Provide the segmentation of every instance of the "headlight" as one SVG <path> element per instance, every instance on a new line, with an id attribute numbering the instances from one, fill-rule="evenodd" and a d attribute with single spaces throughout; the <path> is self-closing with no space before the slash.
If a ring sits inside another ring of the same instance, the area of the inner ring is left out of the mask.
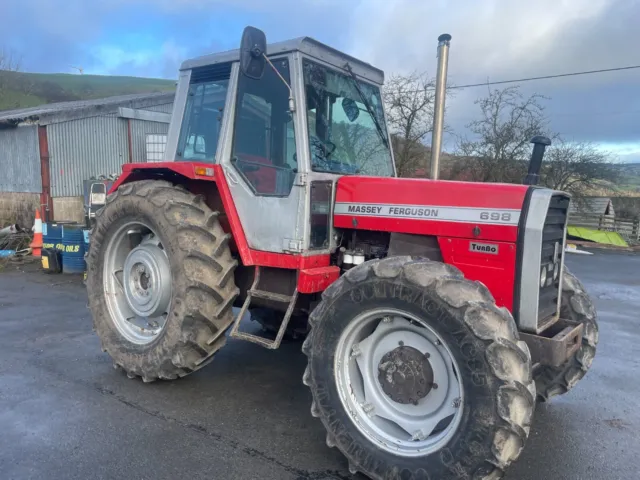
<path id="1" fill-rule="evenodd" d="M 547 280 L 547 272 L 545 267 L 544 266 L 541 270 L 540 277 L 540 288 L 544 288 Z"/>
<path id="2" fill-rule="evenodd" d="M 558 278 L 560 269 L 560 264 L 561 263 L 557 262 L 554 267 L 553 275 L 553 279 L 555 282 Z"/>

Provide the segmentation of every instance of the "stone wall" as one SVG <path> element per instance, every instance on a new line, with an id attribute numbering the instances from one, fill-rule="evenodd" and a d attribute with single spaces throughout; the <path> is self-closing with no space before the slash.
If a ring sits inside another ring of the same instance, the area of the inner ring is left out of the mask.
<path id="1" fill-rule="evenodd" d="M 16 223 L 23 228 L 32 228 L 35 216 L 35 210 L 39 208 L 40 200 L 40 194 L 34 193 L 0 192 L 0 228 L 7 225 Z"/>

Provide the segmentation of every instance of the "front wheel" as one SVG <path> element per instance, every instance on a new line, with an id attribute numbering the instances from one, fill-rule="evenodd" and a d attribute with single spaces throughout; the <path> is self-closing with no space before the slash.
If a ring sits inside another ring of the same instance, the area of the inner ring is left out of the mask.
<path id="1" fill-rule="evenodd" d="M 552 397 L 564 394 L 573 388 L 586 374 L 590 368 L 595 357 L 599 334 L 596 309 L 584 286 L 565 266 L 564 270 L 560 317 L 581 323 L 583 328 L 582 344 L 576 353 L 564 364 L 559 367 L 541 366 L 534 373 L 538 396 L 538 401 L 544 402 L 549 401 Z"/>
<path id="2" fill-rule="evenodd" d="M 519 339 L 514 320 L 506 310 L 497 308 L 489 291 L 479 283 L 466 280 L 457 269 L 440 263 L 406 257 L 393 257 L 367 262 L 351 270 L 325 291 L 322 301 L 310 316 L 311 331 L 302 349 L 309 359 L 303 380 L 311 389 L 313 397 L 312 414 L 321 419 L 327 430 L 327 444 L 339 448 L 347 458 L 351 473 L 359 471 L 374 479 L 479 478 L 499 478 L 507 466 L 519 456 L 528 435 L 535 404 L 535 388 L 531 374 L 531 361 L 528 349 Z"/>

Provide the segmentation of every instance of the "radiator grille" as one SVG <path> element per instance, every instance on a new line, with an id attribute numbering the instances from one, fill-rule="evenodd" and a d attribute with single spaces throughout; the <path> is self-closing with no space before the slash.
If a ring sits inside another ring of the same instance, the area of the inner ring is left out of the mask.
<path id="1" fill-rule="evenodd" d="M 563 256 L 564 238 L 570 199 L 563 195 L 555 195 L 551 198 L 543 230 L 541 252 L 541 271 L 546 268 L 547 280 L 544 286 L 541 286 L 539 294 L 538 325 L 543 324 L 557 313 L 558 303 L 558 298 L 560 294 L 560 277 L 559 272 Z"/>

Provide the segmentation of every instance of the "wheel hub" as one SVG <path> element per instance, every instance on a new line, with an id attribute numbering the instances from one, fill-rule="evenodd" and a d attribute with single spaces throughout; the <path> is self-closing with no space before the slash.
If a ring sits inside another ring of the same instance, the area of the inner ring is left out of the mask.
<path id="1" fill-rule="evenodd" d="M 403 404 L 412 404 L 417 405 L 420 399 L 425 398 L 434 387 L 434 372 L 429 360 L 430 354 L 422 353 L 414 347 L 402 345 L 387 353 L 383 356 L 378 366 L 378 379 L 385 394 L 394 401 Z"/>
<path id="2" fill-rule="evenodd" d="M 394 454 L 410 457 L 421 456 L 439 449 L 455 434 L 462 418 L 464 394 L 457 364 L 448 346 L 429 324 L 408 312 L 389 308 L 367 310 L 350 321 L 344 329 L 336 348 L 334 368 L 336 383 L 341 400 L 357 428 L 375 444 Z"/>
<path id="3" fill-rule="evenodd" d="M 130 252 L 125 261 L 123 271 L 124 279 L 123 283 L 127 304 L 136 315 L 143 317 L 156 317 L 166 312 L 171 296 L 171 281 L 169 261 L 163 250 L 154 244 L 142 244 Z"/>

